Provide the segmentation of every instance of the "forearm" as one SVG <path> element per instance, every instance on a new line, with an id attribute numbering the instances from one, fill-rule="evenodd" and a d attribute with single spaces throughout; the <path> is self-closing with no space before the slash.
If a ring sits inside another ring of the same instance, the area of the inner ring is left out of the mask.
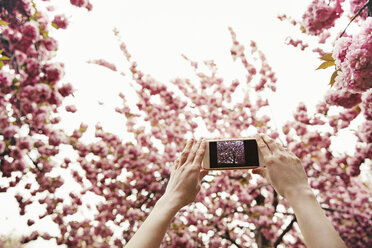
<path id="1" fill-rule="evenodd" d="M 173 204 L 162 197 L 156 204 L 154 208 L 143 224 L 141 226 L 125 247 L 126 248 L 132 248 L 130 247 L 139 248 L 146 248 L 159 247 L 170 224 L 173 218 L 176 214 L 180 208 L 180 207 Z"/>
<path id="2" fill-rule="evenodd" d="M 306 245 L 310 248 L 314 247 L 319 248 L 325 247 L 329 248 L 338 247 L 336 248 L 346 247 L 345 245 L 332 225 L 325 215 L 323 210 L 320 206 L 310 188 L 309 188 L 301 192 L 295 193 L 291 196 L 287 197 L 288 200 L 294 210 L 296 217 L 302 233 L 304 237 Z"/>

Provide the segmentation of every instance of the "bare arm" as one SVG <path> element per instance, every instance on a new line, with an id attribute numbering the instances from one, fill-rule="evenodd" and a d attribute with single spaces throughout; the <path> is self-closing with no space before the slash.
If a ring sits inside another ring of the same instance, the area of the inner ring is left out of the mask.
<path id="1" fill-rule="evenodd" d="M 300 228 L 305 240 L 307 247 L 314 248 L 321 248 L 325 247 L 330 248 L 337 248 L 346 247 L 342 240 L 330 222 L 326 217 L 323 210 L 320 206 L 308 183 L 306 174 L 300 160 L 295 155 L 284 148 L 266 135 L 261 135 L 256 137 L 258 145 L 264 159 L 265 167 L 252 170 L 254 173 L 259 174 L 267 179 L 278 193 L 288 200 L 294 211 Z"/>
<path id="2" fill-rule="evenodd" d="M 165 194 L 161 197 L 148 217 L 125 247 L 128 248 L 146 248 L 159 247 L 170 224 L 173 218 L 180 209 L 190 203 L 193 202 L 200 189 L 200 184 L 202 179 L 208 172 L 200 169 L 205 150 L 205 142 L 201 140 L 195 144 L 193 139 L 188 142 L 188 143 L 180 156 L 176 161 L 174 170 L 172 172 Z"/>
<path id="3" fill-rule="evenodd" d="M 179 210 L 180 208 L 173 204 L 169 204 L 168 200 L 163 196 L 156 204 L 150 214 L 145 221 L 138 230 L 125 247 L 127 248 L 134 247 L 159 247 L 170 224 L 173 218 Z"/>

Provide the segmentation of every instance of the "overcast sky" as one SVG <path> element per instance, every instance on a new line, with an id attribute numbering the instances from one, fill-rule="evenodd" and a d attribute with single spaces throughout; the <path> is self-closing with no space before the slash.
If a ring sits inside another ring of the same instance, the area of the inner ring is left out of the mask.
<path id="1" fill-rule="evenodd" d="M 60 46 L 58 59 L 66 62 L 66 80 L 72 82 L 77 90 L 75 100 L 81 119 L 91 122 L 101 121 L 108 130 L 115 131 L 122 129 L 123 123 L 122 117 L 113 112 L 114 106 L 120 106 L 121 102 L 117 96 L 120 91 L 125 92 L 131 77 L 123 77 L 107 69 L 85 63 L 91 59 L 103 58 L 114 63 L 124 69 L 129 67 L 120 51 L 112 29 L 117 27 L 130 52 L 142 70 L 161 81 L 166 82 L 178 76 L 185 77 L 192 75 L 192 70 L 188 63 L 180 56 L 184 54 L 193 60 L 201 62 L 205 60 L 214 59 L 222 76 L 228 83 L 232 80 L 244 76 L 241 72 L 241 63 L 233 63 L 230 52 L 232 42 L 228 29 L 230 26 L 236 31 L 239 42 L 248 47 L 251 40 L 256 41 L 259 48 L 264 52 L 277 75 L 277 92 L 269 98 L 275 118 L 279 125 L 292 117 L 292 113 L 300 100 L 313 105 L 320 99 L 328 87 L 327 83 L 332 71 L 314 71 L 320 63 L 317 55 L 311 52 L 302 52 L 298 49 L 285 45 L 285 39 L 291 35 L 301 33 L 288 23 L 279 22 L 277 14 L 285 13 L 300 18 L 310 1 L 204 1 L 140 1 L 93 1 L 94 7 L 93 12 L 87 14 L 83 9 L 67 8 L 71 15 L 69 29 L 56 32 Z M 76 127 L 80 119 L 76 119 L 67 124 Z M 106 117 L 109 112 L 113 113 L 113 117 Z M 103 106 L 98 105 L 98 101 L 104 102 Z"/>
<path id="2" fill-rule="evenodd" d="M 156 79 L 166 83 L 177 77 L 189 77 L 193 75 L 193 70 L 180 54 L 185 55 L 191 59 L 199 62 L 212 59 L 216 62 L 220 75 L 228 83 L 235 79 L 245 82 L 241 64 L 232 60 L 230 52 L 232 41 L 227 27 L 233 27 L 239 41 L 248 48 L 251 40 L 256 41 L 259 48 L 264 52 L 278 79 L 276 93 L 267 95 L 270 103 L 271 117 L 279 127 L 292 117 L 294 111 L 300 101 L 306 102 L 311 112 L 327 90 L 332 69 L 314 71 L 321 63 L 317 54 L 311 52 L 311 48 L 304 51 L 285 44 L 286 37 L 304 37 L 298 29 L 287 22 L 282 22 L 276 17 L 280 14 L 285 14 L 299 20 L 311 1 L 281 0 L 264 1 L 234 0 L 230 1 L 212 0 L 191 0 L 187 1 L 169 0 L 152 1 L 148 0 L 125 1 L 121 0 L 110 0 L 106 1 L 92 1 L 94 7 L 92 13 L 61 2 L 54 13 L 65 13 L 69 16 L 70 24 L 67 30 L 56 30 L 55 34 L 59 42 L 59 51 L 56 59 L 65 62 L 66 68 L 65 81 L 71 82 L 77 90 L 74 98 L 67 99 L 65 104 L 74 103 L 78 109 L 77 115 L 63 113 L 63 127 L 69 130 L 76 128 L 82 120 L 90 125 L 88 132 L 93 133 L 95 123 L 100 122 L 106 130 L 123 136 L 125 123 L 122 115 L 115 113 L 114 108 L 123 105 L 117 93 L 122 92 L 130 99 L 131 91 L 129 84 L 131 76 L 124 77 L 105 68 L 92 64 L 87 64 L 88 60 L 102 58 L 114 63 L 121 70 L 128 71 L 128 64 L 120 51 L 118 42 L 112 31 L 115 27 L 119 30 L 123 41 L 143 72 L 150 74 Z M 338 22 L 339 30 L 347 25 Z M 339 149 L 344 150 L 350 148 L 340 145 Z M 325 50 L 331 52 L 333 48 L 329 47 Z M 318 41 L 315 37 L 311 41 Z M 103 105 L 97 104 L 103 101 Z"/>

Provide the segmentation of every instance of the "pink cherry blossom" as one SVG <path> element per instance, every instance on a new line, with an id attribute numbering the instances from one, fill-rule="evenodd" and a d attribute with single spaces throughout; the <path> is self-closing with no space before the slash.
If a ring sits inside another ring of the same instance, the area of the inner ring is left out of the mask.
<path id="1" fill-rule="evenodd" d="M 67 105 L 69 106 L 65 106 L 67 107 L 65 108 L 67 112 L 75 113 L 77 110 L 75 106 L 73 105 Z"/>
<path id="2" fill-rule="evenodd" d="M 355 93 L 360 93 L 372 87 L 372 50 L 371 48 L 372 38 L 371 34 L 372 30 L 372 18 L 368 18 L 363 24 L 360 32 L 352 37 L 341 38 L 336 41 L 333 55 L 338 71 L 339 69 L 335 84 L 339 87 L 345 88 Z"/>
<path id="3" fill-rule="evenodd" d="M 14 135 L 18 133 L 19 129 L 17 126 L 10 126 L 6 128 L 5 128 L 2 133 L 3 136 L 7 138 L 13 137 Z"/>
<path id="4" fill-rule="evenodd" d="M 1 71 L 0 74 L 0 86 L 1 92 L 6 93 L 4 94 L 9 93 L 9 88 L 12 84 L 12 75 L 8 73 Z"/>
<path id="5" fill-rule="evenodd" d="M 367 120 L 372 120 L 372 90 L 369 90 L 363 94 L 361 107 L 362 107 L 364 111 L 364 115 Z"/>
<path id="6" fill-rule="evenodd" d="M 70 2 L 71 4 L 76 6 L 79 7 L 85 7 L 87 4 L 87 0 L 70 0 Z"/>
<path id="7" fill-rule="evenodd" d="M 289 37 L 287 37 L 286 42 L 286 44 L 291 45 L 295 47 L 299 46 L 298 47 L 302 50 L 305 50 L 309 45 L 304 43 L 303 40 L 295 40 Z"/>
<path id="8" fill-rule="evenodd" d="M 63 75 L 63 71 L 64 65 L 61 63 L 57 64 L 46 64 L 43 69 L 44 69 L 45 73 L 45 79 L 49 82 L 53 84 L 54 84 L 61 79 Z"/>
<path id="9" fill-rule="evenodd" d="M 337 90 L 330 90 L 328 91 L 326 96 L 325 97 L 326 102 L 329 104 L 342 106 L 346 108 L 350 108 L 361 102 L 361 94 L 357 93 L 352 93 L 345 89 L 339 89 Z"/>
<path id="10" fill-rule="evenodd" d="M 48 39 L 44 39 L 43 38 L 42 43 L 48 51 L 54 51 L 56 50 L 58 45 L 56 40 L 52 38 L 46 38 Z"/>
<path id="11" fill-rule="evenodd" d="M 58 89 L 58 92 L 63 96 L 61 97 L 65 97 L 71 95 L 73 93 L 73 89 L 72 85 L 68 83 L 69 84 L 65 84 Z"/>
<path id="12" fill-rule="evenodd" d="M 39 39 L 38 24 L 35 22 L 31 22 L 22 27 L 23 39 L 24 39 L 31 42 L 36 40 Z"/>
<path id="13" fill-rule="evenodd" d="M 96 60 L 91 60 L 87 62 L 90 63 L 100 65 L 105 67 L 113 71 L 117 71 L 117 69 L 115 65 L 103 59 L 100 59 Z"/>
<path id="14" fill-rule="evenodd" d="M 335 20 L 339 18 L 343 11 L 340 3 L 344 1 L 337 0 L 329 2 L 322 0 L 314 0 L 309 6 L 307 10 L 304 14 L 302 18 L 303 18 L 303 25 L 308 33 L 312 35 L 317 35 L 321 34 L 324 30 L 328 29 L 334 26 Z"/>
<path id="15" fill-rule="evenodd" d="M 2 141 L 0 141 L 0 154 L 2 154 L 4 152 L 5 148 L 5 143 Z"/>
<path id="16" fill-rule="evenodd" d="M 367 0 L 351 0 L 350 3 L 351 14 L 353 15 L 353 16 L 357 14 L 357 12 L 369 1 Z M 368 13 L 368 8 L 365 8 L 360 14 L 360 18 L 364 19 L 364 21 L 367 17 Z"/>
<path id="17" fill-rule="evenodd" d="M 54 24 L 57 28 L 66 29 L 68 25 L 68 22 L 66 17 L 63 13 L 62 15 L 57 15 L 55 16 L 53 22 L 52 20 L 52 24 Z"/>

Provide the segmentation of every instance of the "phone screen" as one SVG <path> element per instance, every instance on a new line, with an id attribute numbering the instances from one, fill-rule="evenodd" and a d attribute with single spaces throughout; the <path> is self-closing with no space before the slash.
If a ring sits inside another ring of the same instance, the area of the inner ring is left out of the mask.
<path id="1" fill-rule="evenodd" d="M 254 167 L 259 166 L 258 149 L 256 140 L 252 139 L 253 140 L 240 140 L 218 141 L 214 141 L 209 143 L 210 155 L 210 168 L 225 168 Z"/>

